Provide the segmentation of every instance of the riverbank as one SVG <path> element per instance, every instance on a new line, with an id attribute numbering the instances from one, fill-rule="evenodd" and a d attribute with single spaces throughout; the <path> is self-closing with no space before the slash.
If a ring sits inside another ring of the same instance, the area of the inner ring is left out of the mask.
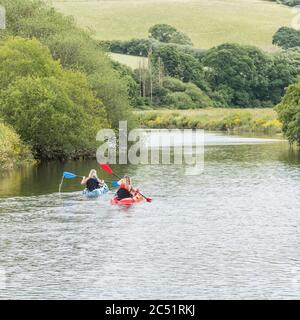
<path id="1" fill-rule="evenodd" d="M 23 143 L 20 138 L 18 134 L 10 127 L 1 122 L 0 123 L 0 170 L 5 170 L 14 168 L 16 166 L 27 164 L 34 164 L 35 162 L 31 152 L 30 147 Z"/>
<path id="2" fill-rule="evenodd" d="M 281 133 L 282 129 L 282 125 L 278 118 L 277 113 L 272 108 L 256 109 L 235 109 L 207 108 L 209 109 L 185 110 L 172 110 L 166 109 L 139 111 L 135 112 L 140 125 L 145 128 L 162 128 L 171 129 L 175 128 L 182 129 L 200 129 L 222 131 L 253 132 L 273 134 L 274 133 Z"/>

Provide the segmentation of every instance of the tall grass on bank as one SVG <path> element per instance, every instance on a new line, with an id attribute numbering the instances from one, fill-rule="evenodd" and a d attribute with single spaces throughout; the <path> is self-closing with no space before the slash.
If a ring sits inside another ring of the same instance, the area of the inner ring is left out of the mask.
<path id="1" fill-rule="evenodd" d="M 33 157 L 31 153 L 30 148 L 22 142 L 18 134 L 10 127 L 6 125 L 0 121 L 0 169 L 11 169 L 16 165 L 20 165 L 26 163 L 34 163 Z"/>
<path id="2" fill-rule="evenodd" d="M 183 129 L 201 129 L 219 131 L 253 132 L 262 133 L 280 133 L 282 129 L 282 124 L 277 118 L 277 113 L 272 109 L 224 109 L 212 108 L 210 109 L 188 110 L 160 110 L 138 111 L 136 113 L 138 119 L 141 126 L 145 128 L 165 128 L 170 129 L 174 128 Z"/>

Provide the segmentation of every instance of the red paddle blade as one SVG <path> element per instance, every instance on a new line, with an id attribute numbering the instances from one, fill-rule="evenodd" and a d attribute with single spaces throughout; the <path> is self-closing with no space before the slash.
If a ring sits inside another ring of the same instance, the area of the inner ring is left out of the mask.
<path id="1" fill-rule="evenodd" d="M 152 199 L 150 198 L 146 198 L 146 201 L 149 203 L 153 202 L 152 201 Z"/>
<path id="2" fill-rule="evenodd" d="M 113 174 L 113 170 L 111 169 L 109 165 L 105 164 L 100 164 L 100 167 L 105 171 L 110 174 Z"/>

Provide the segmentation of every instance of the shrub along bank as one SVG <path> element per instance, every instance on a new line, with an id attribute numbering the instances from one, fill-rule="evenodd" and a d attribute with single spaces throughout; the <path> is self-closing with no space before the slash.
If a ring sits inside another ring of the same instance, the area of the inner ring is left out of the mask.
<path id="1" fill-rule="evenodd" d="M 141 125 L 146 128 L 167 128 L 171 129 L 175 128 L 188 129 L 202 129 L 220 131 L 228 131 L 251 132 L 272 134 L 281 132 L 282 124 L 277 118 L 276 112 L 272 109 L 226 109 L 208 108 L 210 109 L 192 110 L 157 110 L 153 111 L 136 112 L 138 118 Z"/>
<path id="2" fill-rule="evenodd" d="M 34 163 L 33 157 L 30 148 L 22 142 L 18 134 L 10 127 L 6 125 L 0 120 L 0 169 L 8 169 L 12 168 L 16 165 L 20 165 L 26 163 Z"/>

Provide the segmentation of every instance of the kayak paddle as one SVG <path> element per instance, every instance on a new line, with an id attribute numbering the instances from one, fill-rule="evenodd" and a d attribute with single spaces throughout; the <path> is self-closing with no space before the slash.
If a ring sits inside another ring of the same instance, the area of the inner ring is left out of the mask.
<path id="1" fill-rule="evenodd" d="M 69 172 L 64 172 L 63 175 L 64 178 L 69 179 L 80 178 L 84 178 L 81 176 L 77 176 L 76 174 Z"/>
<path id="2" fill-rule="evenodd" d="M 61 189 L 63 184 L 63 182 L 65 178 L 68 179 L 83 178 L 82 176 L 77 176 L 76 174 L 69 172 L 63 172 L 63 174 L 61 182 L 59 186 L 59 193 L 61 193 Z"/>
<path id="3" fill-rule="evenodd" d="M 69 172 L 64 172 L 63 174 L 63 178 L 70 179 L 83 178 L 83 176 L 79 176 L 73 173 Z M 114 187 L 118 187 L 118 185 L 119 187 L 118 182 L 114 181 L 108 181 L 106 182 L 111 182 Z"/>
<path id="4" fill-rule="evenodd" d="M 116 181 L 112 181 L 112 186 L 116 188 L 118 188 L 120 186 L 118 182 Z"/>
<path id="5" fill-rule="evenodd" d="M 109 165 L 105 164 L 100 164 L 100 167 L 105 171 L 108 173 L 113 175 L 119 179 L 121 179 L 120 177 L 116 175 L 110 167 Z M 146 201 L 150 203 L 151 201 L 152 203 L 152 199 L 147 197 L 142 194 L 143 193 L 138 192 Z M 119 187 L 119 184 L 118 185 Z"/>

